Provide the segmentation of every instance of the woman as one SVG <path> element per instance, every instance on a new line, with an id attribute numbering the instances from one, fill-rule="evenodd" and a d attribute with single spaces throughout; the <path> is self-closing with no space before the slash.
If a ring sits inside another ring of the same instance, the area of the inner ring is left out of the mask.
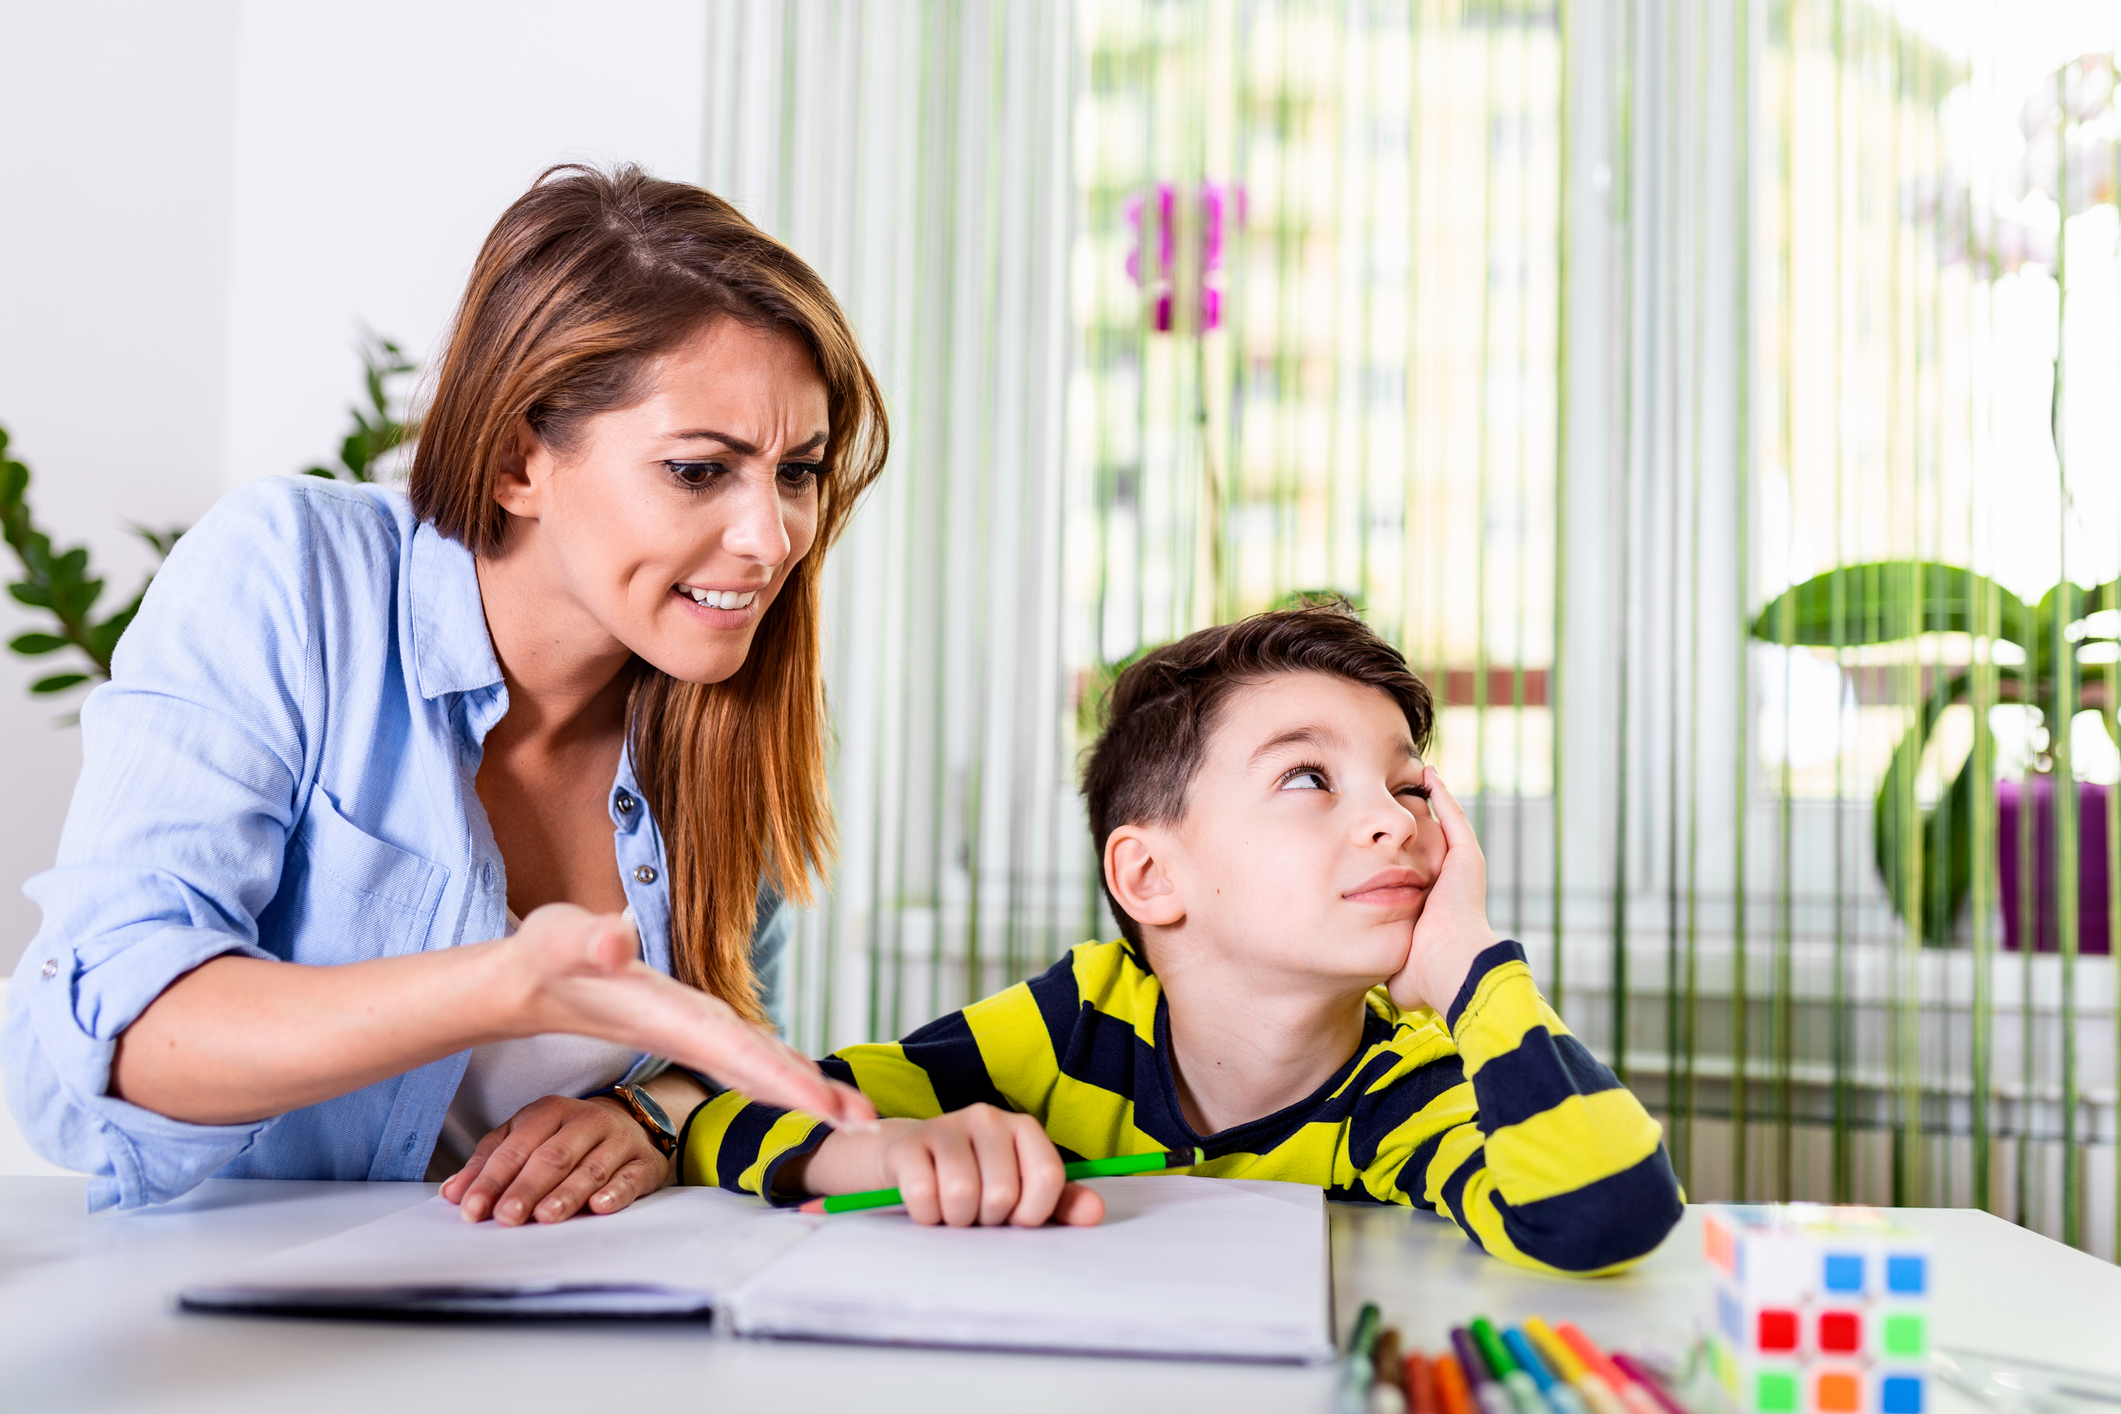
<path id="1" fill-rule="evenodd" d="M 422 427 L 407 493 L 304 479 L 260 481 L 225 498 L 175 549 L 82 714 L 84 764 L 55 867 L 28 886 L 45 918 L 12 983 L 4 1055 L 9 1101 L 31 1142 L 53 1161 L 92 1173 L 91 1208 L 165 1202 L 210 1176 L 414 1180 L 439 1176 L 467 1218 L 513 1223 L 616 1210 L 669 1180 L 675 1133 L 714 1081 L 850 1125 L 874 1121 L 868 1103 L 770 1036 L 757 978 L 784 938 L 779 898 L 801 897 L 832 849 L 819 660 L 821 555 L 883 463 L 888 436 L 879 390 L 833 297 L 803 262 L 708 192 L 642 175 L 563 166 L 549 172 L 503 216 L 478 256 Z"/>

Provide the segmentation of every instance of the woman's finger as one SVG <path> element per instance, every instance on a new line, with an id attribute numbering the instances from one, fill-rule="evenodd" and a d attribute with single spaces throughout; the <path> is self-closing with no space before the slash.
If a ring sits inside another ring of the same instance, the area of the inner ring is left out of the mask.
<path id="1" fill-rule="evenodd" d="M 637 1156 L 622 1167 L 611 1183 L 598 1191 L 588 1200 L 587 1209 L 594 1214 L 607 1214 L 619 1211 L 638 1199 L 661 1189 L 668 1182 L 668 1164 L 658 1155 L 652 1159 Z"/>
<path id="2" fill-rule="evenodd" d="M 465 1220 L 475 1222 L 498 1214 L 498 1203 L 503 1193 L 516 1179 L 534 1152 L 560 1129 L 563 1119 L 550 1109 L 535 1103 L 519 1112 L 506 1126 L 507 1132 L 486 1158 L 480 1170 L 465 1192 L 459 1207 Z"/>
<path id="3" fill-rule="evenodd" d="M 582 1209 L 591 1197 L 618 1184 L 637 1162 L 644 1162 L 645 1136 L 639 1137 L 639 1143 L 623 1135 L 610 1135 L 590 1149 L 569 1173 L 562 1177 L 534 1206 L 533 1216 L 539 1223 L 552 1223 L 566 1220 Z"/>
<path id="4" fill-rule="evenodd" d="M 732 1016 L 711 1021 L 703 1037 L 710 1045 L 666 1052 L 674 1058 L 759 1102 L 813 1114 L 835 1127 L 864 1132 L 875 1129 L 875 1108 L 859 1091 L 824 1076 L 813 1061 L 768 1034 Z"/>
<path id="5" fill-rule="evenodd" d="M 472 1182 L 476 1179 L 493 1151 L 508 1135 L 512 1124 L 511 1120 L 488 1132 L 480 1141 L 462 1168 L 443 1183 L 439 1194 L 452 1203 L 459 1203 Z"/>
<path id="6" fill-rule="evenodd" d="M 1053 1216 L 1067 1183 L 1063 1164 L 1053 1143 L 1030 1116 L 1022 1116 L 1026 1123 L 1012 1126 L 1015 1154 L 1019 1177 L 1019 1198 L 1007 1220 L 1015 1225 L 1029 1227 L 1042 1226 Z"/>
<path id="7" fill-rule="evenodd" d="M 604 1183 L 616 1170 L 618 1162 L 602 1152 L 609 1132 L 593 1120 L 575 1119 L 567 1123 L 530 1153 L 515 1177 L 494 1204 L 495 1220 L 506 1226 L 532 1221 L 535 1208 L 567 1177 L 583 1165 L 593 1168 L 592 1187 Z"/>
<path id="8" fill-rule="evenodd" d="M 1054 1221 L 1066 1225 L 1095 1225 L 1100 1223 L 1105 1213 L 1105 1206 L 1101 1195 L 1083 1184 L 1070 1182 L 1063 1188 L 1053 1216 Z"/>

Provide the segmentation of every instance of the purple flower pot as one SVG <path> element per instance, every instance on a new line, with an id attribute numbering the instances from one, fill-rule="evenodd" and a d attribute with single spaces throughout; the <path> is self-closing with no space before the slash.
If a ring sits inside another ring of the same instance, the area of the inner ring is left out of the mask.
<path id="1" fill-rule="evenodd" d="M 2021 950 L 2020 891 L 2027 883 L 2020 877 L 2019 828 L 2026 797 L 2031 797 L 2034 815 L 2033 923 L 2038 952 L 2059 951 L 2059 899 L 2053 884 L 2056 859 L 2055 828 L 2055 779 L 2037 774 L 2024 783 L 2010 780 L 1998 781 L 1997 848 L 2006 950 Z M 2080 824 L 2078 853 L 2079 953 L 2107 955 L 2110 946 L 2107 832 L 2107 785 L 2079 781 L 2077 788 Z"/>

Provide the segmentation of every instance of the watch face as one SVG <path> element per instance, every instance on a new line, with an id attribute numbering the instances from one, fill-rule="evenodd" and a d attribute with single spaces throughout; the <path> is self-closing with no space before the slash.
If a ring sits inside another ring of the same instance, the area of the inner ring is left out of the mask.
<path id="1" fill-rule="evenodd" d="M 652 1121 L 667 1134 L 674 1134 L 675 1130 L 666 1112 L 655 1099 L 644 1090 L 637 1087 L 629 1087 L 636 1101 Z"/>

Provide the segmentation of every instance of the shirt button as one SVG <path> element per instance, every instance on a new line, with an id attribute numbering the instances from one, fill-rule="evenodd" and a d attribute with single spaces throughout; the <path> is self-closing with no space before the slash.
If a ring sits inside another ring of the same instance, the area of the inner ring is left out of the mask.
<path id="1" fill-rule="evenodd" d="M 619 812 L 623 814 L 630 814 L 635 807 L 635 800 L 629 793 L 622 791 L 617 795 L 615 803 Z"/>
<path id="2" fill-rule="evenodd" d="M 492 861 L 483 862 L 480 872 L 480 879 L 483 890 L 489 893 L 493 892 L 496 886 L 496 871 Z"/>
<path id="3" fill-rule="evenodd" d="M 57 958 L 46 959 L 41 969 L 41 974 L 44 979 L 56 978 L 59 968 Z"/>
<path id="4" fill-rule="evenodd" d="M 657 870 L 651 866 L 643 865 L 637 867 L 633 872 L 636 880 L 643 884 L 654 884 L 658 877 Z"/>

